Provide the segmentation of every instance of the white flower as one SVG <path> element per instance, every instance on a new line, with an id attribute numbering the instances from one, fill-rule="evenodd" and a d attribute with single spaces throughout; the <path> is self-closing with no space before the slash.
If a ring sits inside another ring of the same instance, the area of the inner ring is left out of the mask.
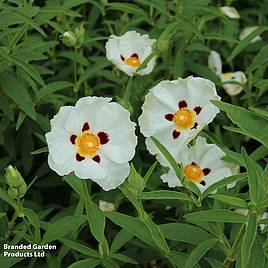
<path id="1" fill-rule="evenodd" d="M 134 31 L 127 31 L 124 35 L 120 36 L 111 35 L 108 40 L 106 44 L 106 55 L 107 59 L 117 66 L 121 70 L 130 76 L 133 76 L 138 68 L 142 63 L 152 52 L 152 46 L 156 40 L 149 38 L 148 34 L 142 35 Z M 145 68 L 137 72 L 137 74 L 144 75 L 151 73 L 155 65 L 156 57 L 153 57 L 148 63 Z"/>
<path id="2" fill-rule="evenodd" d="M 211 70 L 217 74 L 215 75 L 219 75 L 218 76 L 222 74 L 222 63 L 221 58 L 218 52 L 217 52 L 213 50 L 211 50 L 211 51 L 208 58 L 208 65 Z"/>
<path id="3" fill-rule="evenodd" d="M 227 94 L 228 94 L 231 96 L 237 95 L 243 90 L 243 86 L 247 83 L 247 79 L 245 74 L 243 73 L 245 72 L 238 71 L 237 72 L 229 73 L 225 73 L 220 75 L 221 82 L 223 83 L 223 87 Z"/>
<path id="4" fill-rule="evenodd" d="M 202 192 L 208 187 L 221 180 L 226 177 L 233 175 L 232 169 L 230 164 L 223 161 L 222 158 L 225 154 L 219 147 L 213 144 L 208 144 L 205 138 L 198 137 L 194 146 L 190 147 L 186 146 L 184 150 L 180 152 L 176 155 L 173 155 L 177 162 L 182 165 L 183 170 L 185 178 L 197 184 L 197 185 L 201 192 Z M 181 182 L 176 176 L 174 170 L 170 167 L 168 173 L 161 176 L 162 181 L 168 183 L 169 187 L 181 186 Z"/>
<path id="5" fill-rule="evenodd" d="M 211 122 L 219 111 L 217 107 L 210 102 L 210 100 L 219 100 L 220 98 L 216 92 L 215 85 L 210 81 L 203 78 L 195 77 L 189 77 L 185 79 L 179 79 L 172 81 L 163 81 L 152 88 L 145 98 L 145 101 L 142 107 L 143 112 L 139 119 L 139 123 L 142 134 L 146 137 L 154 136 L 157 139 L 173 154 L 177 154 L 181 150 L 183 145 L 194 139 L 197 134 L 207 125 Z M 153 154 L 158 153 L 151 139 L 146 139 L 147 149 Z"/>
<path id="6" fill-rule="evenodd" d="M 232 19 L 240 19 L 240 15 L 237 10 L 233 7 L 228 6 L 224 6 L 219 8 L 220 12 Z"/>
<path id="7" fill-rule="evenodd" d="M 245 216 L 247 216 L 249 211 L 248 209 L 235 209 L 235 212 L 239 213 Z M 262 216 L 261 215 L 261 220 L 268 219 L 268 212 L 264 212 Z M 259 224 L 259 226 L 262 232 L 267 226 L 267 224 Z"/>
<path id="8" fill-rule="evenodd" d="M 247 27 L 240 33 L 239 38 L 239 40 L 242 41 L 244 39 L 253 32 L 258 29 L 258 26 L 249 26 L 251 27 Z M 259 36 L 257 36 L 251 40 L 251 44 L 252 43 L 262 40 L 263 39 Z"/>
<path id="9" fill-rule="evenodd" d="M 74 171 L 75 175 L 82 179 L 90 179 L 96 182 L 105 190 L 113 189 L 120 185 L 125 179 L 129 175 L 130 169 L 128 162 L 134 157 L 137 140 L 135 133 L 135 124 L 130 121 L 130 116 L 129 112 L 117 103 L 111 102 L 111 98 L 91 97 L 85 97 L 78 100 L 75 106 L 67 106 L 61 107 L 59 111 L 51 121 L 51 131 L 45 134 L 49 150 L 48 163 L 51 169 L 61 176 L 66 175 Z"/>
<path id="10" fill-rule="evenodd" d="M 99 208 L 103 211 L 109 211 L 107 212 L 111 211 L 114 211 L 115 209 L 115 204 L 111 203 L 101 200 L 99 200 Z"/>

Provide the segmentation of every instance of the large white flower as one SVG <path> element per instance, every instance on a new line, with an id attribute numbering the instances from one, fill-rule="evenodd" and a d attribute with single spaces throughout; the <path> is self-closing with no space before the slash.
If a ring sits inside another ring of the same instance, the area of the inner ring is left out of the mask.
<path id="1" fill-rule="evenodd" d="M 243 30 L 241 32 L 239 36 L 239 40 L 242 41 L 244 39 L 253 32 L 258 29 L 258 26 L 250 26 L 248 27 L 247 27 Z M 262 39 L 259 35 L 257 36 L 251 40 L 251 44 L 252 43 L 262 40 Z"/>
<path id="2" fill-rule="evenodd" d="M 180 152 L 175 155 L 173 155 L 177 162 L 182 165 L 183 170 L 185 178 L 197 184 L 197 185 L 201 192 L 202 192 L 208 187 L 220 180 L 226 177 L 233 175 L 233 166 L 221 160 L 225 153 L 217 146 L 213 144 L 208 144 L 205 138 L 198 137 L 194 146 L 190 147 L 186 146 L 184 150 Z M 163 182 L 167 182 L 170 187 L 182 186 L 181 182 L 176 176 L 174 171 L 171 167 L 167 174 L 162 175 L 161 178 Z"/>
<path id="3" fill-rule="evenodd" d="M 224 6 L 219 8 L 220 12 L 232 19 L 240 19 L 240 15 L 237 10 L 233 7 L 228 6 Z"/>
<path id="4" fill-rule="evenodd" d="M 106 44 L 106 57 L 121 70 L 130 76 L 133 76 L 142 63 L 152 52 L 152 46 L 156 40 L 151 38 L 146 34 L 142 35 L 134 31 L 127 31 L 124 35 L 120 36 L 111 35 L 108 40 Z M 148 63 L 145 68 L 137 72 L 137 74 L 144 75 L 149 74 L 153 69 L 155 65 L 156 57 L 153 57 Z"/>
<path id="5" fill-rule="evenodd" d="M 245 74 L 241 71 L 237 71 L 237 72 L 224 73 L 220 75 L 221 82 L 223 83 L 223 87 L 227 94 L 228 94 L 231 96 L 237 95 L 243 90 L 243 86 L 247 83 L 247 79 Z"/>
<path id="6" fill-rule="evenodd" d="M 210 69 L 214 72 L 215 72 L 216 75 L 220 76 L 222 73 L 222 63 L 221 58 L 219 53 L 213 50 L 211 50 L 211 51 L 208 58 L 208 65 Z"/>
<path id="7" fill-rule="evenodd" d="M 105 190 L 113 189 L 120 185 L 129 174 L 130 170 L 128 161 L 132 159 L 135 153 L 135 148 L 137 141 L 135 134 L 135 124 L 130 121 L 130 116 L 129 112 L 117 103 L 111 102 L 111 98 L 91 97 L 85 97 L 78 100 L 75 106 L 67 106 L 61 107 L 59 111 L 51 121 L 51 131 L 45 134 L 49 150 L 48 163 L 51 169 L 61 176 L 66 175 L 74 171 L 75 175 L 82 179 L 90 179 L 96 182 Z"/>
<path id="8" fill-rule="evenodd" d="M 189 77 L 185 79 L 179 79 L 172 81 L 163 81 L 158 84 L 149 91 L 145 98 L 145 101 L 142 107 L 143 112 L 139 119 L 139 123 L 142 134 L 146 137 L 154 136 L 156 138 L 173 154 L 175 154 L 181 150 L 182 146 L 190 141 L 207 125 L 211 122 L 219 111 L 217 107 L 210 102 L 210 100 L 219 100 L 220 98 L 216 92 L 215 86 L 211 81 L 198 77 Z M 146 139 L 147 148 L 152 154 L 156 154 L 157 152 L 150 139 Z"/>

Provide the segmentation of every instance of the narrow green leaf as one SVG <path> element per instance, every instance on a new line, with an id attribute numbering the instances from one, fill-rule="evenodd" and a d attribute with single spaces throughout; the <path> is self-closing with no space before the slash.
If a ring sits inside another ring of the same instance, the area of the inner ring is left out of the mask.
<path id="1" fill-rule="evenodd" d="M 187 268 L 191 268 L 205 255 L 208 250 L 214 246 L 217 242 L 217 240 L 215 239 L 212 239 L 204 241 L 197 246 L 191 253 L 188 258 L 184 267 Z"/>
<path id="2" fill-rule="evenodd" d="M 18 207 L 15 201 L 12 199 L 10 197 L 7 193 L 6 191 L 1 188 L 0 189 L 0 198 L 15 209 L 16 211 L 18 208 Z"/>
<path id="3" fill-rule="evenodd" d="M 101 261 L 100 260 L 92 259 L 84 259 L 86 260 L 81 260 L 74 263 L 67 267 L 70 268 L 83 268 L 88 267 L 93 268 L 100 264 Z"/>
<path id="4" fill-rule="evenodd" d="M 227 203 L 231 205 L 243 208 L 248 208 L 248 206 L 247 202 L 240 198 L 229 196 L 228 195 L 214 194 L 215 195 L 210 195 L 209 198 L 211 198 L 222 201 L 223 202 Z"/>
<path id="5" fill-rule="evenodd" d="M 43 153 L 47 153 L 48 151 L 48 147 L 46 146 L 44 147 L 43 147 L 32 152 L 30 153 L 33 155 L 42 154 Z"/>
<path id="6" fill-rule="evenodd" d="M 136 264 L 136 265 L 138 264 L 135 260 L 131 258 L 126 255 L 117 253 L 118 254 L 113 254 L 111 257 L 120 261 L 127 263 Z"/>
<path id="7" fill-rule="evenodd" d="M 128 231 L 125 229 L 121 229 L 114 238 L 110 248 L 110 252 L 113 253 L 117 252 L 118 250 L 133 238 L 133 234 Z"/>
<path id="8" fill-rule="evenodd" d="M 147 192 L 142 192 L 140 195 L 141 199 L 148 200 L 156 199 L 157 200 L 167 199 L 168 200 L 180 200 L 187 201 L 192 203 L 193 202 L 192 198 L 185 194 L 180 192 L 165 190 L 159 190 L 155 191 Z"/>
<path id="9" fill-rule="evenodd" d="M 144 176 L 144 185 L 146 186 L 148 180 L 151 176 L 156 167 L 158 163 L 158 161 L 155 161 L 148 170 Z"/>
<path id="10" fill-rule="evenodd" d="M 40 229 L 40 224 L 39 219 L 37 215 L 32 209 L 28 208 L 24 208 L 23 211 L 24 215 L 28 218 L 30 222 L 36 229 Z"/>

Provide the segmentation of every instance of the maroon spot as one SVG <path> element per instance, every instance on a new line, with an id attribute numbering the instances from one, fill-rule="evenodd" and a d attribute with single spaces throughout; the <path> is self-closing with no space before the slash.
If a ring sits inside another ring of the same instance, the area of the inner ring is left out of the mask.
<path id="1" fill-rule="evenodd" d="M 109 137 L 107 133 L 104 132 L 100 132 L 96 135 L 99 137 L 100 141 L 100 142 L 102 145 L 108 143 L 109 141 Z"/>
<path id="2" fill-rule="evenodd" d="M 206 186 L 206 183 L 203 179 L 200 183 L 201 185 Z"/>
<path id="3" fill-rule="evenodd" d="M 181 133 L 175 130 L 174 130 L 172 134 L 173 138 L 176 139 L 180 136 Z"/>
<path id="4" fill-rule="evenodd" d="M 77 137 L 76 135 L 71 135 L 70 138 L 69 138 L 71 143 L 74 144 L 75 144 L 75 141 Z"/>
<path id="5" fill-rule="evenodd" d="M 121 54 L 120 57 L 123 62 L 125 59 Z"/>
<path id="6" fill-rule="evenodd" d="M 195 165 L 193 166 L 198 165 L 194 162 L 192 162 L 191 165 Z"/>
<path id="7" fill-rule="evenodd" d="M 178 105 L 180 109 L 183 108 L 187 107 L 187 102 L 184 100 L 183 100 L 179 102 Z"/>
<path id="8" fill-rule="evenodd" d="M 194 125 L 191 129 L 196 129 L 198 125 L 198 123 L 196 121 Z"/>
<path id="9" fill-rule="evenodd" d="M 89 123 L 87 122 L 85 123 L 84 124 L 82 128 L 82 132 L 86 131 L 90 129 Z"/>
<path id="10" fill-rule="evenodd" d="M 166 120 L 171 121 L 173 120 L 174 116 L 173 114 L 166 114 L 165 117 Z"/>
<path id="11" fill-rule="evenodd" d="M 139 59 L 139 58 L 138 54 L 134 53 L 131 55 L 131 58 L 134 58 Z"/>
<path id="12" fill-rule="evenodd" d="M 201 111 L 202 109 L 202 107 L 198 106 L 194 108 L 194 110 L 197 116 Z"/>
<path id="13" fill-rule="evenodd" d="M 76 155 L 76 160 L 80 162 L 84 160 L 86 158 L 82 156 L 78 153 Z"/>
<path id="14" fill-rule="evenodd" d="M 207 168 L 206 168 L 202 170 L 205 176 L 209 174 L 211 171 L 211 169 Z"/>
<path id="15" fill-rule="evenodd" d="M 92 159 L 94 161 L 98 163 L 100 163 L 101 160 L 99 155 L 95 155 Z"/>

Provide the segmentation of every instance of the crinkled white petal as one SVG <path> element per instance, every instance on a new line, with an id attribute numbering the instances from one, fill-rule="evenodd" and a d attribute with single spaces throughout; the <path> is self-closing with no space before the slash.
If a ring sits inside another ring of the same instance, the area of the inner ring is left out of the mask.
<path id="1" fill-rule="evenodd" d="M 219 9 L 221 12 L 222 13 L 232 19 L 240 19 L 240 15 L 237 10 L 233 7 L 227 6 L 222 6 L 224 7 L 220 7 Z"/>
<path id="2" fill-rule="evenodd" d="M 243 85 L 247 83 L 247 79 L 245 74 L 243 73 L 245 72 L 238 71 L 237 72 L 231 73 L 225 73 L 220 75 L 221 82 L 223 83 L 223 87 L 227 94 L 228 94 L 231 96 L 238 95 L 243 89 Z M 238 82 L 236 83 L 231 83 L 233 82 Z"/>
<path id="3" fill-rule="evenodd" d="M 75 159 L 72 157 L 66 160 L 64 163 L 60 164 L 60 165 L 55 163 L 52 158 L 50 153 L 49 152 L 48 159 L 48 164 L 51 169 L 56 172 L 59 176 L 63 176 L 67 175 L 73 171 L 75 167 Z"/>
<path id="4" fill-rule="evenodd" d="M 168 186 L 172 188 L 180 186 L 182 186 L 181 182 L 180 182 L 179 178 L 177 178 L 175 173 L 174 171 L 170 169 L 167 174 L 165 174 L 161 175 L 161 178 L 164 183 L 168 183 Z"/>
<path id="5" fill-rule="evenodd" d="M 62 106 L 59 111 L 50 121 L 51 129 L 53 129 L 53 130 L 57 128 L 59 129 L 63 129 L 66 119 L 73 110 L 75 108 L 72 106 Z"/>
<path id="6" fill-rule="evenodd" d="M 134 54 L 138 54 L 141 63 L 151 54 L 152 50 L 152 46 L 156 39 L 150 39 L 148 35 L 142 35 L 134 31 L 127 31 L 124 35 L 120 36 L 111 35 L 105 46 L 106 48 L 106 56 L 108 60 L 109 60 L 121 70 L 130 76 L 134 75 L 138 67 L 133 67 L 128 65 L 124 63 L 120 56 L 123 56 L 126 60 Z M 153 57 L 144 69 L 138 72 L 138 74 L 143 75 L 149 74 L 153 69 L 156 61 L 156 57 Z"/>
<path id="7" fill-rule="evenodd" d="M 211 51 L 208 58 L 208 64 L 209 68 L 219 76 L 222 72 L 222 63 L 221 58 L 219 53 L 213 50 L 211 50 Z"/>
<path id="8" fill-rule="evenodd" d="M 239 36 L 239 40 L 242 41 L 244 39 L 253 32 L 258 29 L 258 26 L 249 26 L 242 30 Z M 251 40 L 251 43 L 254 43 L 263 39 L 259 36 L 257 36 Z"/>

